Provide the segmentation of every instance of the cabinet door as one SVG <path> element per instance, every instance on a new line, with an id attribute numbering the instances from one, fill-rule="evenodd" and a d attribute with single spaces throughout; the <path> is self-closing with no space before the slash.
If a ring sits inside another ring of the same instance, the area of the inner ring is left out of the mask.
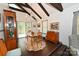
<path id="1" fill-rule="evenodd" d="M 17 35 L 16 22 L 16 13 L 11 11 L 5 10 L 4 11 L 4 29 L 5 39 L 7 50 L 11 50 L 17 48 Z"/>

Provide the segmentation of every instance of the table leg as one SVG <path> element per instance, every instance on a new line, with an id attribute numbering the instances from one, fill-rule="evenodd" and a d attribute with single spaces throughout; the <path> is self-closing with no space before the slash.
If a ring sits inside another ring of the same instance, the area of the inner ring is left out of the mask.
<path id="1" fill-rule="evenodd" d="M 34 40 L 35 39 L 31 38 L 31 44 L 33 50 L 34 48 Z"/>

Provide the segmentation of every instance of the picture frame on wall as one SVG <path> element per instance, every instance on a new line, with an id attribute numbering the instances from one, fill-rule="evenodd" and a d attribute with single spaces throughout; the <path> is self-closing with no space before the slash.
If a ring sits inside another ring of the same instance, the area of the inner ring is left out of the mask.
<path id="1" fill-rule="evenodd" d="M 51 23 L 50 24 L 50 30 L 59 30 L 59 22 L 53 22 Z"/>
<path id="2" fill-rule="evenodd" d="M 35 28 L 36 26 L 34 23 L 33 27 Z"/>
<path id="3" fill-rule="evenodd" d="M 38 31 L 42 32 L 42 21 L 38 21 L 40 22 L 37 22 L 37 27 Z"/>
<path id="4" fill-rule="evenodd" d="M 40 23 L 39 24 L 38 22 L 37 27 L 40 28 Z"/>

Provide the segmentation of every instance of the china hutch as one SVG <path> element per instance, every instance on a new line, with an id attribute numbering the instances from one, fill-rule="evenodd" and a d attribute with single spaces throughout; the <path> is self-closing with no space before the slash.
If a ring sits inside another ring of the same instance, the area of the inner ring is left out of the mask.
<path id="1" fill-rule="evenodd" d="M 16 13 L 12 11 L 6 10 L 4 10 L 4 30 L 5 40 L 6 46 L 8 51 L 13 49 L 17 48 L 17 34 L 16 21 Z"/>

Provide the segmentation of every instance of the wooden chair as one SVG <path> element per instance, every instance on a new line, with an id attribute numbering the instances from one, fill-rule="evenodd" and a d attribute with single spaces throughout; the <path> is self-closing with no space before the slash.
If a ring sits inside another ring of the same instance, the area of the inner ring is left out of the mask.
<path id="1" fill-rule="evenodd" d="M 34 38 L 34 32 L 31 32 L 31 36 L 32 34 L 31 39 L 31 45 L 34 50 L 35 43 Z"/>
<path id="2" fill-rule="evenodd" d="M 42 34 L 43 33 L 39 32 L 37 34 L 37 45 L 39 48 L 39 43 L 42 47 Z M 40 46 L 40 48 L 41 48 L 41 47 Z"/>
<path id="3" fill-rule="evenodd" d="M 4 40 L 0 39 L 0 56 L 5 56 L 7 54 L 7 50 L 6 46 L 3 41 Z"/>
<path id="4" fill-rule="evenodd" d="M 1 40 L 0 38 L 0 56 L 20 56 L 21 54 L 21 49 L 20 48 L 14 49 L 10 51 L 7 50 L 5 43 L 2 38 Z"/>

